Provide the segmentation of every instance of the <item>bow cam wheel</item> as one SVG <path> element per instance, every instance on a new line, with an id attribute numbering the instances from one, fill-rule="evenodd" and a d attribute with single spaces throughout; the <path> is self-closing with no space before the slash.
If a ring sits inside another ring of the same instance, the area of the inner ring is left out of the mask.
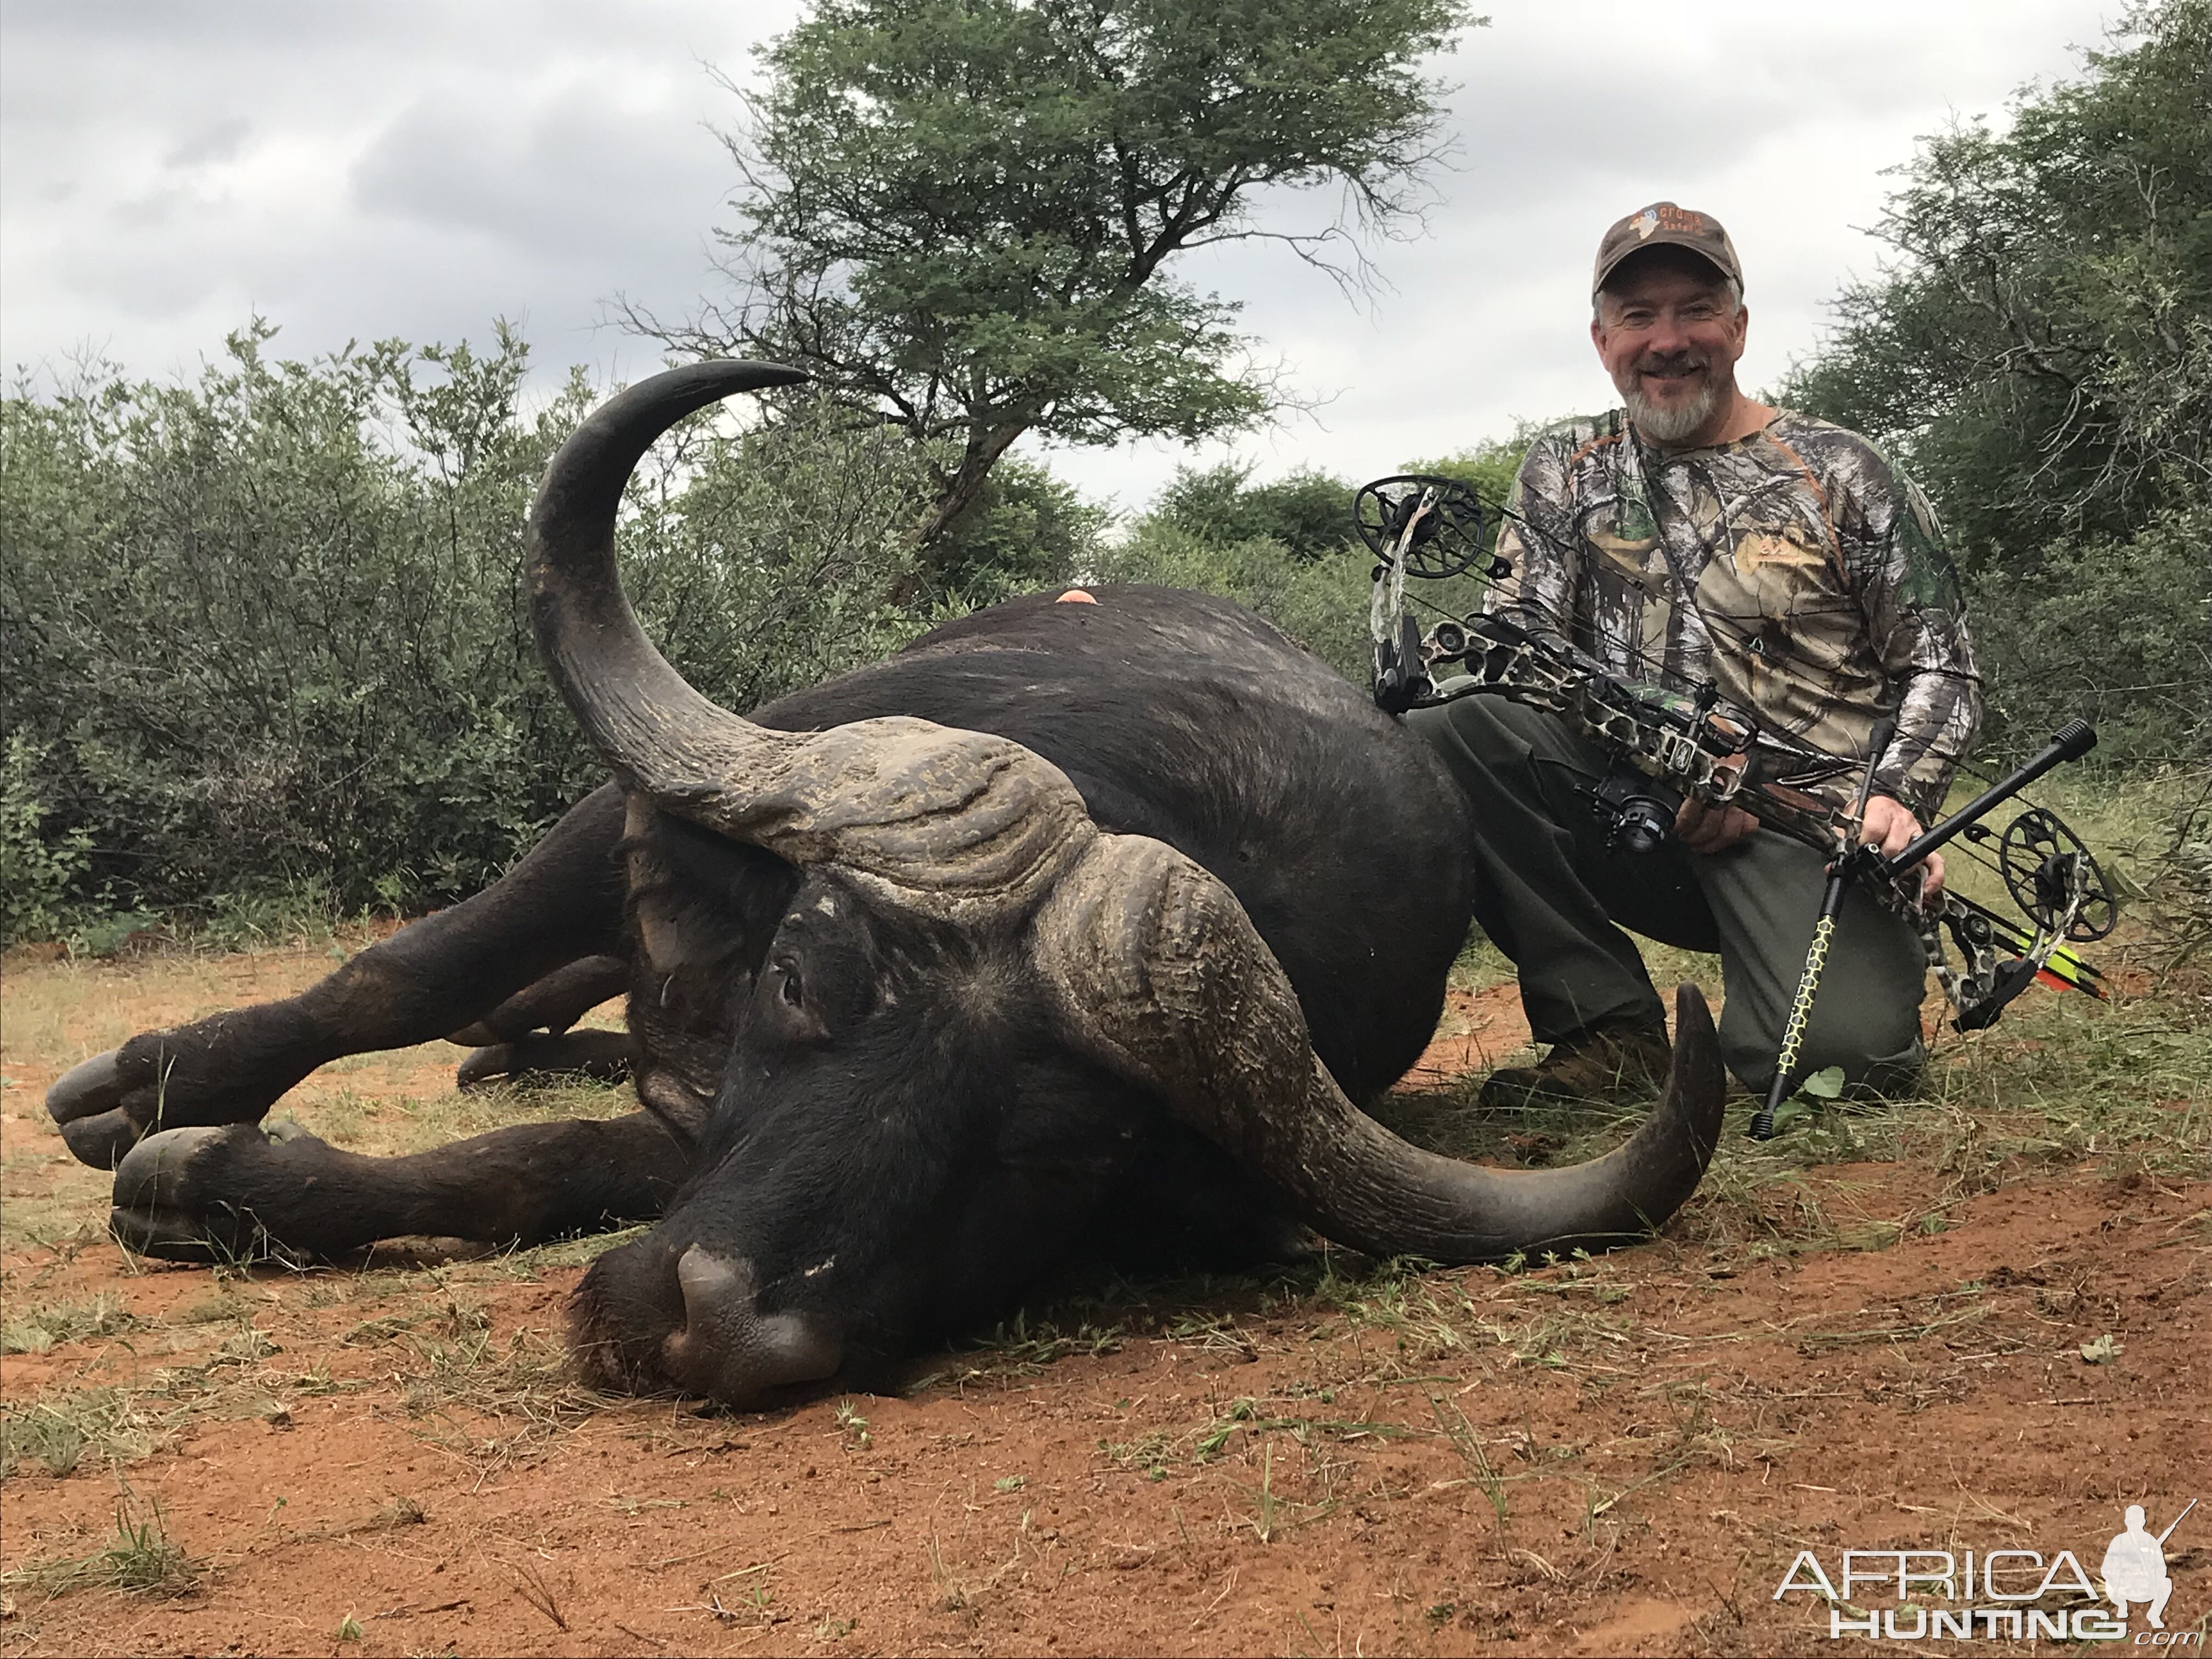
<path id="1" fill-rule="evenodd" d="M 2076 881 L 2080 884 L 2081 902 L 2063 935 L 2069 943 L 2089 943 L 2110 934 L 2118 919 L 2118 905 L 2108 880 L 2084 844 L 2054 813 L 2039 807 L 2021 814 L 2006 829 L 1999 849 L 1999 866 L 2010 896 L 2040 931 L 2053 932 L 2071 907 Z"/>
<path id="2" fill-rule="evenodd" d="M 1485 559 L 1487 523 L 1481 501 L 1471 487 L 1458 480 L 1434 475 L 1401 475 L 1369 483 L 1356 493 L 1353 509 L 1354 526 L 1364 543 L 1387 565 L 1396 561 L 1402 549 L 1407 574 L 1424 580 L 1440 580 L 1464 573 Z"/>

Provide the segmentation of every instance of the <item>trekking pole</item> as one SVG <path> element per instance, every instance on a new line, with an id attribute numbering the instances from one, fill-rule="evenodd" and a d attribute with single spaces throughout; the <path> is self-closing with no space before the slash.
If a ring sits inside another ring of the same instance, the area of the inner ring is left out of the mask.
<path id="1" fill-rule="evenodd" d="M 1764 1141 L 1774 1137 L 1776 1112 L 1789 1094 L 1804 1032 L 1823 972 L 1843 898 L 1850 882 L 1863 874 L 1894 878 L 1910 871 L 1936 850 L 2057 766 L 2081 757 L 2096 746 L 2097 735 L 2087 721 L 2077 719 L 2059 728 L 2041 752 L 1948 817 L 1911 841 L 1893 858 L 1886 858 L 1872 844 L 1862 843 L 1843 854 L 1832 864 L 1814 939 L 1791 1007 L 1767 1101 L 1754 1115 L 1749 1128 L 1750 1139 Z M 1854 820 L 1862 820 L 1870 795 L 1875 764 L 1893 735 L 1893 723 L 1885 721 L 1875 727 L 1866 769 L 1854 809 Z"/>
<path id="2" fill-rule="evenodd" d="M 1747 1133 L 1752 1139 L 1765 1142 L 1775 1136 L 1777 1111 L 1790 1091 L 1805 1031 L 1821 981 L 1838 915 L 1849 885 L 1869 855 L 1879 860 L 1879 850 L 1863 843 L 1843 852 L 1831 864 L 1814 935 L 1791 1005 L 1766 1101 L 1752 1119 Z M 1880 757 L 1887 750 L 1895 730 L 1893 721 L 1878 722 L 1870 735 L 1869 755 L 1850 817 L 1854 831 L 1864 817 Z"/>

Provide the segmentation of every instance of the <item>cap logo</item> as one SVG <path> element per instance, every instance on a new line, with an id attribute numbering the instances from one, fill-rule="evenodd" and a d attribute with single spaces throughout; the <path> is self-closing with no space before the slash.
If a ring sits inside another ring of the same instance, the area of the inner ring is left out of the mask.
<path id="1" fill-rule="evenodd" d="M 1686 248 L 1715 267 L 1741 290 L 1736 252 L 1719 223 L 1707 214 L 1685 209 L 1672 201 L 1660 200 L 1634 211 L 1613 224 L 1601 238 L 1594 270 L 1592 295 L 1601 289 L 1613 272 L 1626 259 L 1643 250 L 1662 243 Z"/>

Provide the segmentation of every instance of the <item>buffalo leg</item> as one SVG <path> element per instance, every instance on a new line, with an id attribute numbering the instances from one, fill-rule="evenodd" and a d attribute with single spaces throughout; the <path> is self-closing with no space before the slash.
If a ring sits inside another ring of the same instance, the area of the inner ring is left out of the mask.
<path id="1" fill-rule="evenodd" d="M 568 1030 L 590 1008 L 627 990 L 631 967 L 624 957 L 599 954 L 572 962 L 507 999 L 480 1019 L 448 1034 L 447 1041 L 471 1048 L 494 1045 L 538 1032 L 558 1036 Z"/>
<path id="2" fill-rule="evenodd" d="M 572 1031 L 574 1023 L 595 1006 L 628 989 L 631 969 L 625 957 L 602 954 L 573 962 L 512 996 L 479 1020 L 447 1035 L 447 1041 L 473 1049 L 457 1069 L 456 1085 L 465 1091 L 503 1077 L 571 1076 L 610 1082 L 625 1080 L 635 1068 L 635 1048 L 626 1035 L 596 1030 Z"/>
<path id="3" fill-rule="evenodd" d="M 140 1254 L 190 1261 L 233 1261 L 277 1255 L 296 1259 L 329 1259 L 386 1238 L 427 1236 L 521 1245 L 658 1218 L 688 1171 L 688 1152 L 651 1113 L 639 1112 L 619 1119 L 516 1125 L 408 1157 L 374 1158 L 343 1152 L 302 1131 L 272 1138 L 253 1123 L 169 1129 L 146 1137 L 124 1158 L 116 1172 L 111 1229 L 122 1243 Z"/>
<path id="4" fill-rule="evenodd" d="M 620 951 L 624 881 L 614 855 L 623 831 L 623 802 L 618 789 L 608 785 L 578 804 L 508 874 L 480 894 L 402 929 L 297 996 L 221 1014 L 169 1030 L 145 1033 L 73 1069 L 48 1091 L 47 1106 L 76 1156 L 95 1167 L 110 1167 L 150 1129 L 255 1122 L 287 1091 L 321 1064 L 349 1054 L 410 1046 L 442 1036 L 500 1008 L 508 999 L 579 958 Z"/>

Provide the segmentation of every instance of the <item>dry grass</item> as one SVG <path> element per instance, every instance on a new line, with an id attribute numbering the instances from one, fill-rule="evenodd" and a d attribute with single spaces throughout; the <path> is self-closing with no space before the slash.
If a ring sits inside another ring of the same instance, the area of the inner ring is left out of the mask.
<path id="1" fill-rule="evenodd" d="M 173 1437 L 173 1424 L 160 1408 L 155 1391 L 110 1387 L 58 1391 L 19 1405 L 0 1406 L 0 1479 L 36 1468 L 56 1478 L 70 1474 L 84 1465 L 114 1466 L 138 1461 L 165 1447 Z"/>
<path id="2" fill-rule="evenodd" d="M 116 1334 L 129 1329 L 135 1322 L 113 1293 L 99 1293 L 88 1301 L 35 1305 L 21 1315 L 0 1321 L 0 1353 L 45 1353 L 58 1343 Z"/>
<path id="3" fill-rule="evenodd" d="M 100 1588 L 159 1596 L 183 1595 L 198 1586 L 205 1565 L 193 1559 L 168 1533 L 159 1499 L 142 1503 L 125 1483 L 116 1504 L 114 1535 L 102 1548 L 84 1556 L 44 1559 L 0 1576 L 0 1589 L 39 1591 L 49 1598 L 76 1589 Z"/>

